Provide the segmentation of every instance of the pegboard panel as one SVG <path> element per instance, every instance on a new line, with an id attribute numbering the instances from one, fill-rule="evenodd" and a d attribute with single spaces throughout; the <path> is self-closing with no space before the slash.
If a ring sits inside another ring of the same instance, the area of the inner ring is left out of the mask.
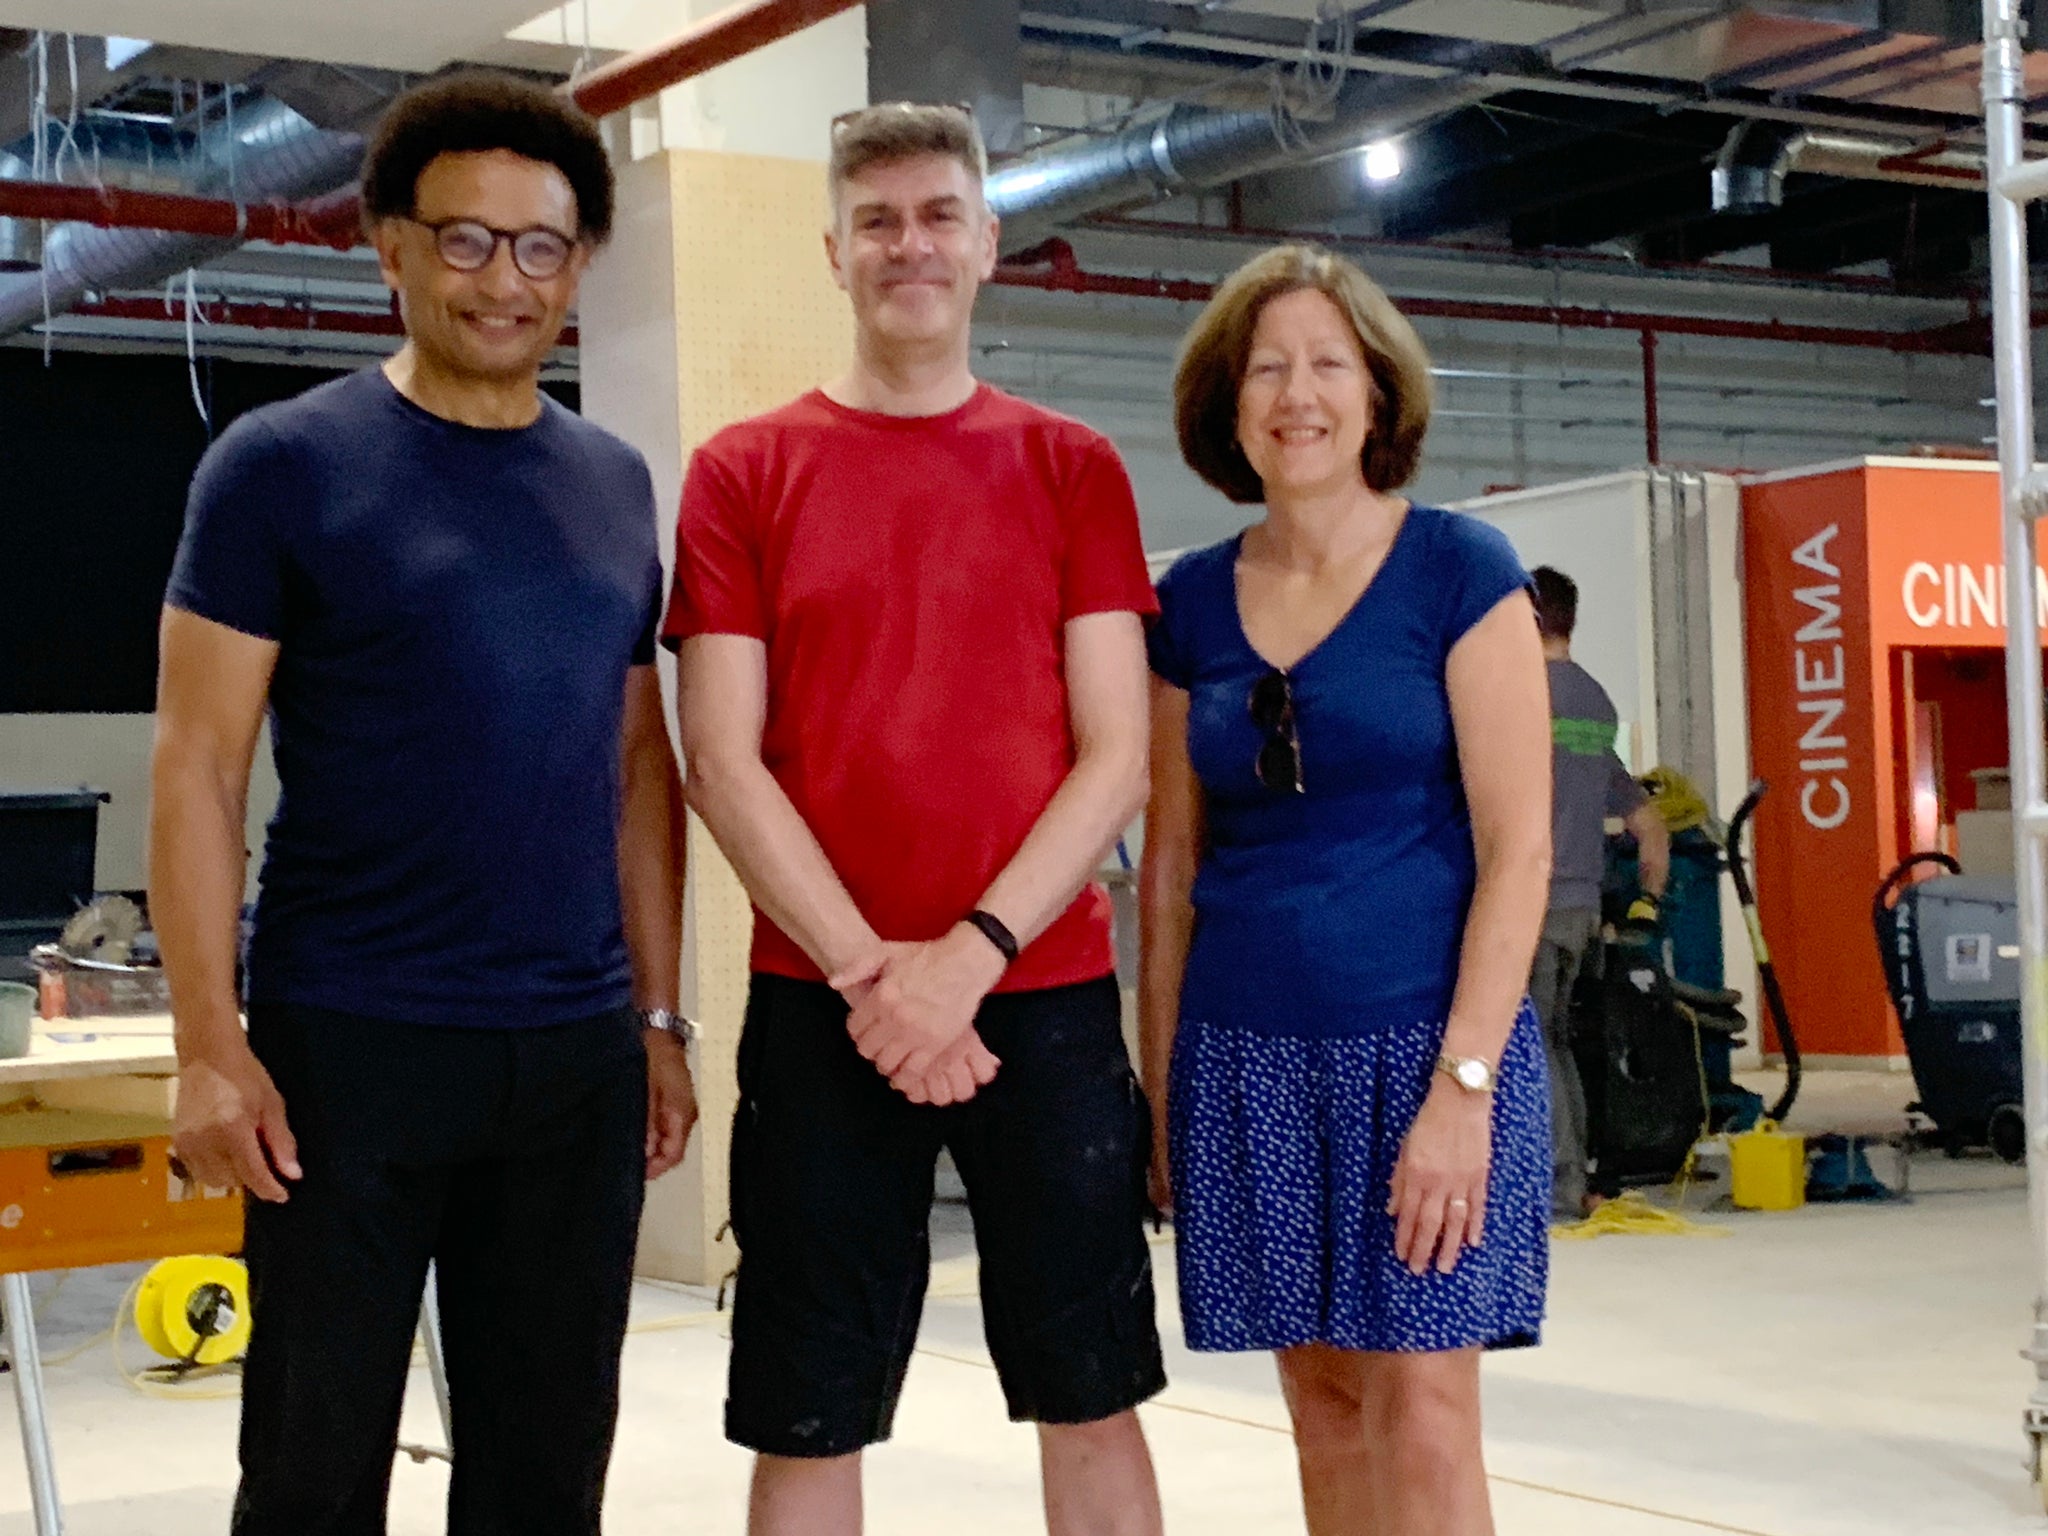
<path id="1" fill-rule="evenodd" d="M 852 354 L 853 328 L 847 302 L 831 278 L 823 247 L 825 172 L 819 164 L 710 151 L 678 150 L 665 153 L 673 275 L 675 407 L 684 455 L 722 426 L 776 407 L 843 372 Z M 703 1026 L 696 1073 L 702 1121 L 687 1163 L 650 1190 L 639 1261 L 641 1273 L 695 1283 L 715 1283 L 733 1267 L 737 1250 L 718 1235 L 726 1222 L 731 1122 L 737 1099 L 736 1050 L 745 1007 L 752 928 L 751 907 L 739 878 L 694 813 L 688 831 L 690 889 L 687 993 L 694 991 L 694 1015 Z"/>
<path id="2" fill-rule="evenodd" d="M 686 450 L 728 423 L 771 409 L 843 372 L 852 354 L 853 328 L 847 301 L 832 279 L 822 243 L 826 204 L 824 167 L 816 163 L 704 151 L 671 151 L 680 419 Z"/>

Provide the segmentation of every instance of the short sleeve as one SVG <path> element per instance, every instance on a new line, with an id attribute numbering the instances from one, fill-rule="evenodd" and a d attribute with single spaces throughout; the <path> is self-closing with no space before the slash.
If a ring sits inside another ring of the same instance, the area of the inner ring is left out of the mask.
<path id="1" fill-rule="evenodd" d="M 651 665 L 656 659 L 657 639 L 661 631 L 664 617 L 663 608 L 662 576 L 658 561 L 651 573 L 642 625 L 634 643 L 631 655 L 631 664 L 635 666 Z"/>
<path id="2" fill-rule="evenodd" d="M 1084 450 L 1065 509 L 1065 545 L 1061 575 L 1061 614 L 1063 621 L 1098 612 L 1132 611 L 1148 617 L 1158 611 L 1145 559 L 1137 509 L 1126 469 L 1108 442 L 1097 437 Z"/>
<path id="3" fill-rule="evenodd" d="M 303 494 L 303 476 L 294 474 L 287 449 L 260 419 L 246 417 L 232 425 L 208 450 L 198 466 L 188 495 L 185 521 L 165 596 L 165 604 L 264 640 L 281 641 L 285 623 L 287 547 L 279 528 Z"/>
<path id="4" fill-rule="evenodd" d="M 1648 803 L 1649 796 L 1642 786 L 1627 770 L 1618 757 L 1610 754 L 1608 761 L 1610 772 L 1606 792 L 1605 814 L 1610 817 L 1624 818 Z"/>
<path id="5" fill-rule="evenodd" d="M 676 540 L 676 572 L 660 639 L 673 650 L 685 639 L 708 633 L 731 634 L 766 640 L 767 624 L 760 537 L 761 510 L 753 504 L 739 478 L 716 452 L 714 441 L 693 453 L 682 492 Z"/>
<path id="6" fill-rule="evenodd" d="M 663 618 L 663 576 L 657 547 L 651 549 L 645 578 L 645 596 L 642 619 L 630 656 L 631 666 L 651 665 L 655 659 L 657 642 Z M 632 451 L 632 462 L 636 523 L 647 531 L 649 542 L 653 546 L 657 511 L 651 474 L 644 458 L 636 451 Z"/>
<path id="7" fill-rule="evenodd" d="M 1185 561 L 1176 564 L 1159 581 L 1156 592 L 1158 614 L 1147 626 L 1148 659 L 1152 672 L 1169 685 L 1186 690 L 1192 688 L 1193 667 L 1185 633 L 1187 616 Z"/>
<path id="8" fill-rule="evenodd" d="M 1451 512 L 1440 514 L 1447 519 L 1444 552 L 1443 589 L 1449 598 L 1445 613 L 1444 644 L 1447 651 L 1508 596 L 1531 587 L 1531 578 L 1504 532 L 1470 515 Z"/>

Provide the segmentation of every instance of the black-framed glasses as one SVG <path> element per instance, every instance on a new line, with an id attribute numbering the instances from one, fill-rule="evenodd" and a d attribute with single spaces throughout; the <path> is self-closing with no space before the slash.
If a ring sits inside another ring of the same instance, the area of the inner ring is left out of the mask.
<path id="1" fill-rule="evenodd" d="M 459 218 L 430 221 L 408 216 L 409 220 L 433 234 L 440 259 L 453 270 L 466 273 L 480 271 L 493 261 L 501 244 L 510 244 L 515 267 L 528 278 L 537 281 L 554 278 L 567 266 L 577 242 L 575 237 L 545 225 L 512 230 L 500 229 L 472 219 Z"/>
<path id="2" fill-rule="evenodd" d="M 1252 721 L 1266 736 L 1253 766 L 1258 780 L 1270 790 L 1300 794 L 1304 789 L 1291 685 L 1285 673 L 1276 668 L 1264 673 L 1252 687 L 1249 697 L 1249 710 Z"/>

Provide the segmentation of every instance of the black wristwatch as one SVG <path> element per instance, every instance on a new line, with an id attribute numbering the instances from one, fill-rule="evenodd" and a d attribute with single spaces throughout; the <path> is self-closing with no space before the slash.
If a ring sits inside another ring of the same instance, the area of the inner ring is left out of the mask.
<path id="1" fill-rule="evenodd" d="M 986 911 L 978 909 L 968 913 L 963 920 L 978 930 L 1003 956 L 1006 964 L 1014 964 L 1019 957 L 1020 947 L 1013 933 L 1001 920 Z"/>

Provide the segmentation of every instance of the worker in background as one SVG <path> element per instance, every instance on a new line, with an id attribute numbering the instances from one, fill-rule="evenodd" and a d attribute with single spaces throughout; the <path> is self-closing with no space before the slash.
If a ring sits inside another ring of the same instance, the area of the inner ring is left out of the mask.
<path id="1" fill-rule="evenodd" d="M 857 322 L 849 371 L 776 411 L 722 430 L 694 453 L 681 500 L 676 584 L 664 637 L 680 646 L 682 731 L 690 797 L 758 906 L 731 1158 L 732 1227 L 740 1249 L 725 1430 L 757 1454 L 749 1517 L 755 1536 L 849 1536 L 862 1528 L 861 1452 L 889 1435 L 929 1276 L 928 1225 L 938 1152 L 949 1147 L 973 1209 L 987 1337 L 1011 1417 L 1038 1425 L 1048 1526 L 1057 1535 L 1158 1532 L 1159 1497 L 1135 1406 L 1164 1386 L 1144 1221 L 1147 1120 L 1121 1035 L 1106 894 L 1092 877 L 1145 800 L 1148 738 L 1143 616 L 1154 609 L 1130 482 L 1110 443 L 1091 429 L 980 384 L 969 369 L 971 308 L 998 255 L 979 131 L 963 109 L 889 104 L 850 114 L 833 125 L 827 254 Z"/>
<path id="2" fill-rule="evenodd" d="M 1617 755 L 1618 711 L 1602 686 L 1570 657 L 1580 595 L 1574 581 L 1546 565 L 1533 571 L 1537 614 L 1549 679 L 1553 750 L 1552 867 L 1550 900 L 1530 982 L 1530 994 L 1543 1025 L 1552 1079 L 1553 1214 L 1562 1220 L 1578 1221 L 1598 1200 L 1587 1191 L 1588 1123 L 1586 1096 L 1571 1046 L 1571 999 L 1585 956 L 1600 931 L 1606 820 L 1620 817 L 1639 849 L 1640 889 L 1627 914 L 1632 928 L 1655 928 L 1670 869 L 1670 841 L 1665 825 Z"/>
<path id="3" fill-rule="evenodd" d="M 236 1536 L 379 1536 L 428 1264 L 435 1265 L 455 1428 L 447 1529 L 458 1536 L 597 1536 L 644 1181 L 678 1162 L 697 1112 L 676 1007 L 681 927 L 680 788 L 653 667 L 661 582 L 650 474 L 637 452 L 540 394 L 539 376 L 613 217 L 613 177 L 594 123 L 551 91 L 501 76 L 443 78 L 397 100 L 378 129 L 363 167 L 363 213 L 408 338 L 391 360 L 243 417 L 208 451 L 197 473 L 163 615 L 151 838 L 152 907 L 172 991 L 180 1072 L 175 1149 L 201 1182 L 245 1189 L 254 1328 L 244 1378 Z M 267 707 L 283 798 L 271 825 L 248 963 L 246 1038 L 235 986 L 248 771 Z"/>

